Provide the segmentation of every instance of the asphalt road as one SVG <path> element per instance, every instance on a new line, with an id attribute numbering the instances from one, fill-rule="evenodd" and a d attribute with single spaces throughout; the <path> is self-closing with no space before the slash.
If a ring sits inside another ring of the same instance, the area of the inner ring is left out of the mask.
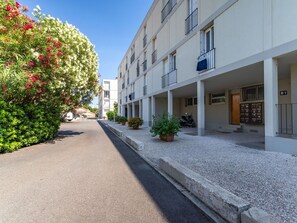
<path id="1" fill-rule="evenodd" d="M 61 128 L 60 135 L 56 140 L 22 149 L 13 153 L 0 155 L 0 223 L 62 222 L 70 222 L 127 223 L 190 222 L 204 223 L 211 221 L 169 183 L 116 137 L 107 130 L 99 125 L 95 119 L 63 124 Z"/>

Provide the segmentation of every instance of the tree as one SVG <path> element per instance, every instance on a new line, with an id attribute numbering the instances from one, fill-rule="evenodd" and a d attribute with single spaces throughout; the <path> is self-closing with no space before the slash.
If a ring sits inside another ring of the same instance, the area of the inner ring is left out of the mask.
<path id="1" fill-rule="evenodd" d="M 118 103 L 116 102 L 114 102 L 114 114 L 117 115 L 118 115 Z"/>

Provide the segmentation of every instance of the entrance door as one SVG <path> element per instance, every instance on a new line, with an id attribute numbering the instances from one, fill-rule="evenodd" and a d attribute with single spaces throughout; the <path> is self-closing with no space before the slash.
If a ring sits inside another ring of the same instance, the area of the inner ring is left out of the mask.
<path id="1" fill-rule="evenodd" d="M 240 123 L 240 94 L 234 94 L 232 95 L 231 96 L 231 124 L 234 125 L 239 125 Z"/>

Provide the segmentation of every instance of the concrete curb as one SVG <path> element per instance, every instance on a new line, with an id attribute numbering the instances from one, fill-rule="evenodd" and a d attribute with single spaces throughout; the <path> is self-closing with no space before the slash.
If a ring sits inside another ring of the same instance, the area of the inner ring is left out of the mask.
<path id="1" fill-rule="evenodd" d="M 118 136 L 121 137 L 123 136 L 123 132 L 119 130 L 113 126 L 108 124 L 106 124 L 109 129 Z"/>
<path id="2" fill-rule="evenodd" d="M 240 223 L 241 213 L 242 212 L 250 208 L 250 204 L 246 201 L 238 197 L 226 190 L 214 184 L 200 175 L 186 168 L 175 161 L 169 158 L 160 158 L 160 168 L 170 176 L 174 178 L 178 182 L 191 192 L 207 205 L 211 208 L 222 217 L 229 222 L 234 223 Z"/>
<path id="3" fill-rule="evenodd" d="M 135 139 L 130 136 L 124 134 L 123 131 L 122 131 L 111 125 L 107 123 L 106 124 L 106 125 L 113 133 L 119 137 L 126 143 L 133 147 L 134 150 L 140 151 L 144 149 L 144 143 L 143 143 L 140 141 Z"/>
<path id="4" fill-rule="evenodd" d="M 144 149 L 144 143 L 141 142 L 129 136 L 126 136 L 124 140 L 125 140 L 126 144 L 127 143 L 135 149 L 135 150 L 140 151 Z"/>
<path id="5" fill-rule="evenodd" d="M 271 216 L 262 210 L 257 208 L 251 208 L 250 203 L 213 183 L 200 175 L 181 165 L 175 161 L 169 158 L 160 158 L 160 169 L 163 171 L 191 192 L 200 200 L 204 203 L 228 222 L 233 223 L 269 223 L 275 222 Z"/>

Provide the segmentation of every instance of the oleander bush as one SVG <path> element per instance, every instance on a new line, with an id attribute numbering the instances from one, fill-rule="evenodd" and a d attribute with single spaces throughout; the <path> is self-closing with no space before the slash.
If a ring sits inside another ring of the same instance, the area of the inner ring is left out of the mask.
<path id="1" fill-rule="evenodd" d="M 41 104 L 37 106 L 33 105 L 20 106 L 7 103 L 3 101 L 0 101 L 0 153 L 11 152 L 20 148 L 41 142 L 46 140 L 53 139 L 56 135 L 58 131 L 60 124 L 60 111 L 59 109 L 45 104 Z"/>
<path id="2" fill-rule="evenodd" d="M 128 126 L 133 128 L 134 129 L 138 129 L 140 125 L 141 126 L 143 124 L 143 120 L 139 117 L 133 117 L 129 119 L 128 122 Z"/>

